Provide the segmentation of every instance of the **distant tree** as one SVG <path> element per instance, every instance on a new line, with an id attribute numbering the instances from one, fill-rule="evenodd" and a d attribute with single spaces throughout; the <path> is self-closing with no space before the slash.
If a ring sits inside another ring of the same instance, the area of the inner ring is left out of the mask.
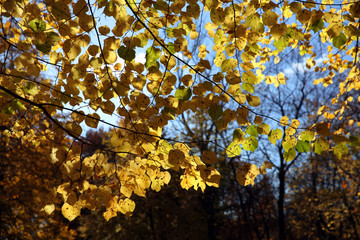
<path id="1" fill-rule="evenodd" d="M 13 115 L 15 117 L 6 122 L 2 122 L 2 127 L 6 128 L 0 135 L 0 213 L 0 239 L 75 239 L 76 235 L 76 231 L 72 230 L 68 227 L 68 221 L 64 219 L 60 211 L 61 206 L 56 194 L 56 187 L 62 180 L 57 168 L 49 161 L 49 157 L 53 143 L 47 140 L 43 135 L 46 126 L 40 125 L 18 131 L 16 128 L 25 121 L 24 117 L 16 120 L 17 115 Z M 34 114 L 29 112 L 26 117 L 36 118 L 38 114 Z M 52 212 L 56 210 L 54 214 L 49 217 L 48 213 Z M 48 206 L 42 209 L 38 207 L 46 205 Z"/>

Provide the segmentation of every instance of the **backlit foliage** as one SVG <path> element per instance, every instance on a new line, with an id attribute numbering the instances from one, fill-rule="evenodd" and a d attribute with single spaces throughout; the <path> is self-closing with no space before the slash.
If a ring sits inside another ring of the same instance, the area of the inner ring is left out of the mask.
<path id="1" fill-rule="evenodd" d="M 62 213 L 70 222 L 78 216 L 83 208 L 93 210 L 105 205 L 104 218 L 108 220 L 119 213 L 131 215 L 135 207 L 132 195 L 145 196 L 149 189 L 158 191 L 171 180 L 171 171 L 180 171 L 181 186 L 186 189 L 191 188 L 205 190 L 206 186 L 218 186 L 221 174 L 210 164 L 218 160 L 213 152 L 203 153 L 203 159 L 191 152 L 190 144 L 163 137 L 162 130 L 169 122 L 187 111 L 207 110 L 219 131 L 226 129 L 232 121 L 240 126 L 233 132 L 233 142 L 223 148 L 228 157 L 236 157 L 243 151 L 256 151 L 260 136 L 264 134 L 273 145 L 282 139 L 285 161 L 292 161 L 298 153 L 312 151 L 318 154 L 331 151 L 340 158 L 346 155 L 349 143 L 358 141 L 342 127 L 330 132 L 332 119 L 343 117 L 351 102 L 356 101 L 350 94 L 360 89 L 358 61 L 359 55 L 359 28 L 360 2 L 349 0 L 334 4 L 332 0 L 314 1 L 232 1 L 228 0 L 180 1 L 89 0 L 61 1 L 1 0 L 1 29 L 0 52 L 3 62 L 0 72 L 0 120 L 4 122 L 16 113 L 20 117 L 11 128 L 0 129 L 5 144 L 11 135 L 40 148 L 43 141 L 48 140 L 56 144 L 48 154 L 48 159 L 62 174 L 62 183 L 56 187 L 57 195 L 63 198 Z M 310 127 L 284 115 L 280 120 L 257 112 L 256 107 L 262 103 L 256 94 L 261 84 L 273 84 L 276 88 L 287 83 L 287 76 L 282 72 L 274 76 L 266 75 L 266 67 L 287 60 L 278 58 L 279 53 L 297 50 L 306 61 L 306 67 L 317 72 L 324 72 L 324 77 L 310 80 L 325 87 L 331 86 L 340 73 L 348 73 L 339 85 L 339 95 L 330 102 L 337 108 L 324 105 L 319 109 L 320 121 Z M 93 156 L 83 156 L 83 146 L 95 144 L 82 136 L 84 127 L 97 128 L 100 122 L 114 128 L 108 145 L 98 146 L 98 150 Z M 261 167 L 248 163 L 238 168 L 237 179 L 243 185 L 253 184 L 256 176 L 272 166 L 266 161 Z M 313 38 L 318 35 L 327 48 L 327 54 L 315 52 Z M 49 215 L 54 209 L 52 201 L 41 205 Z M 206 40 L 192 52 L 188 47 L 201 39 Z M 110 124 L 106 119 L 115 116 L 122 122 L 118 125 Z M 359 120 L 347 115 L 350 124 L 359 126 Z M 45 129 L 40 131 L 35 127 L 39 121 L 44 121 Z M 187 73 L 181 76 L 175 74 L 180 68 Z M 73 140 L 64 143 L 63 135 Z M 25 115 L 30 112 L 36 114 L 34 118 Z M 286 126 L 284 133 L 280 126 Z"/>

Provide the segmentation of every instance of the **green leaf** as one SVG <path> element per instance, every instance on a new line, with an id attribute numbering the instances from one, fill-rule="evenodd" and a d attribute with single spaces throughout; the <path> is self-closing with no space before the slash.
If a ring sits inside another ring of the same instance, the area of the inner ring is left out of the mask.
<path id="1" fill-rule="evenodd" d="M 345 144 L 339 144 L 335 146 L 333 151 L 335 156 L 339 159 L 340 159 L 345 155 L 348 153 L 348 146 Z"/>
<path id="2" fill-rule="evenodd" d="M 359 146 L 360 144 L 360 138 L 357 136 L 350 136 L 349 138 L 350 142 L 349 145 L 354 147 L 355 146 Z"/>
<path id="3" fill-rule="evenodd" d="M 26 110 L 26 108 L 23 103 L 19 100 L 17 99 L 13 99 L 15 100 L 11 101 L 10 106 L 13 110 Z"/>
<path id="4" fill-rule="evenodd" d="M 13 114 L 15 114 L 15 110 L 17 110 L 11 107 L 13 106 L 11 106 L 7 107 L 7 108 L 3 110 L 5 114 L 15 115 Z"/>
<path id="5" fill-rule="evenodd" d="M 248 45 L 248 46 L 251 51 L 251 52 L 255 53 L 259 53 L 260 49 L 259 45 L 257 44 L 251 44 L 253 45 Z"/>
<path id="6" fill-rule="evenodd" d="M 226 153 L 228 157 L 235 157 L 241 154 L 241 148 L 238 143 L 232 142 L 226 149 Z"/>
<path id="7" fill-rule="evenodd" d="M 346 37 L 344 33 L 340 33 L 340 34 L 332 39 L 332 40 L 334 47 L 338 48 L 339 50 L 346 42 Z"/>
<path id="8" fill-rule="evenodd" d="M 314 146 L 314 151 L 315 153 L 320 155 L 328 149 L 330 145 L 326 140 L 325 138 L 321 137 L 315 141 Z"/>
<path id="9" fill-rule="evenodd" d="M 322 19 L 318 19 L 320 20 L 315 21 L 310 27 L 312 31 L 313 29 L 314 33 L 318 32 L 318 31 L 323 29 L 324 27 L 324 23 Z"/>
<path id="10" fill-rule="evenodd" d="M 47 42 L 43 43 L 45 44 L 40 43 L 36 43 L 36 45 L 35 45 L 38 50 L 45 54 L 48 54 L 51 50 L 51 44 Z"/>
<path id="11" fill-rule="evenodd" d="M 269 141 L 275 145 L 276 145 L 276 140 L 278 140 L 282 138 L 283 134 L 282 130 L 281 129 L 277 129 L 275 130 L 271 130 L 269 135 L 268 136 Z"/>
<path id="12" fill-rule="evenodd" d="M 293 136 L 285 136 L 282 143 L 283 149 L 284 147 L 285 152 L 289 151 L 289 149 L 295 146 L 296 146 L 297 141 L 295 137 Z"/>
<path id="13" fill-rule="evenodd" d="M 117 50 L 119 57 L 120 57 L 126 61 L 131 62 L 134 58 L 135 60 L 135 51 L 134 49 L 123 46 L 122 46 Z"/>
<path id="14" fill-rule="evenodd" d="M 257 128 L 259 126 L 253 125 L 248 127 L 247 126 L 246 133 L 249 134 L 251 136 L 257 137 L 259 134 Z"/>
<path id="15" fill-rule="evenodd" d="M 295 28 L 289 27 L 287 29 L 287 35 L 291 37 L 290 38 L 298 40 L 303 40 L 304 38 L 304 34 L 302 32 Z"/>
<path id="16" fill-rule="evenodd" d="M 314 140 L 314 138 L 315 134 L 313 130 L 309 129 L 307 130 L 306 130 L 302 132 L 301 133 L 301 140 L 305 141 L 309 141 L 309 142 Z"/>
<path id="17" fill-rule="evenodd" d="M 221 65 L 221 70 L 222 72 L 226 72 L 231 70 L 236 67 L 238 63 L 237 60 L 236 60 L 232 58 L 225 60 Z"/>
<path id="18" fill-rule="evenodd" d="M 167 48 L 170 52 L 171 54 L 175 54 L 176 53 L 174 44 L 171 42 L 167 44 Z"/>
<path id="19" fill-rule="evenodd" d="M 255 87 L 254 85 L 247 83 L 243 83 L 241 87 L 242 87 L 242 89 L 248 92 L 253 93 L 254 93 Z"/>
<path id="20" fill-rule="evenodd" d="M 146 58 L 145 67 L 148 69 L 153 66 L 158 67 L 159 63 L 158 64 L 158 59 L 160 59 L 161 54 L 161 50 L 152 46 L 146 50 Z"/>
<path id="21" fill-rule="evenodd" d="M 209 114 L 213 121 L 215 121 L 219 119 L 223 115 L 223 111 L 222 107 L 218 105 L 215 105 L 210 107 L 208 113 L 209 111 Z"/>
<path id="22" fill-rule="evenodd" d="M 38 33 L 46 30 L 46 23 L 43 21 L 39 19 L 35 19 L 29 22 L 29 26 L 33 32 Z"/>
<path id="23" fill-rule="evenodd" d="M 252 136 L 251 136 L 247 138 L 246 137 L 245 141 L 242 145 L 245 151 L 246 150 L 254 152 L 258 146 L 258 141 L 256 137 Z"/>
<path id="24" fill-rule="evenodd" d="M 286 48 L 288 43 L 286 39 L 285 41 L 285 38 L 281 37 L 280 39 L 274 41 L 274 45 L 278 50 L 282 51 Z"/>
<path id="25" fill-rule="evenodd" d="M 181 86 L 176 90 L 175 95 L 175 97 L 180 100 L 182 101 L 186 101 L 190 99 L 192 94 L 192 92 L 190 88 L 187 88 L 183 86 Z"/>
<path id="26" fill-rule="evenodd" d="M 144 47 L 146 46 L 149 39 L 148 38 L 145 34 L 139 34 L 138 37 L 140 40 L 140 47 Z"/>
<path id="27" fill-rule="evenodd" d="M 166 33 L 169 38 L 173 38 L 174 36 L 174 32 L 173 34 L 174 29 L 172 28 L 166 28 Z"/>
<path id="28" fill-rule="evenodd" d="M 39 91 L 39 90 L 35 83 L 30 82 L 26 82 L 24 85 L 23 90 L 26 94 L 32 95 L 36 95 Z"/>
<path id="29" fill-rule="evenodd" d="M 310 143 L 306 141 L 300 140 L 299 139 L 295 147 L 298 152 L 300 153 L 304 152 L 308 152 L 310 148 Z"/>
<path id="30" fill-rule="evenodd" d="M 296 152 L 294 148 L 290 148 L 288 151 L 284 152 L 283 156 L 286 162 L 292 161 L 296 156 Z"/>

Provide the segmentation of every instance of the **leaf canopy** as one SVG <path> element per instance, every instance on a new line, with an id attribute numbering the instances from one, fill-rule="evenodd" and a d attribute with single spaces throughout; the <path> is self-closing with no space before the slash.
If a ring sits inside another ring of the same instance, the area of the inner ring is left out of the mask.
<path id="1" fill-rule="evenodd" d="M 193 142 L 180 142 L 176 136 L 163 136 L 163 129 L 169 128 L 171 121 L 191 112 L 195 114 L 205 109 L 218 132 L 226 132 L 234 126 L 235 131 L 224 138 L 230 139 L 220 154 L 233 158 L 241 158 L 241 149 L 255 152 L 263 135 L 274 145 L 282 147 L 284 159 L 288 162 L 294 160 L 298 153 L 314 152 L 320 155 L 332 150 L 339 160 L 348 154 L 349 146 L 358 144 L 358 137 L 349 133 L 347 128 L 333 124 L 336 118 L 346 118 L 350 126 L 360 126 L 359 119 L 349 114 L 353 102 L 360 101 L 351 95 L 360 88 L 358 61 L 360 2 L 345 1 L 339 4 L 321 4 L 310 1 L 239 1 L 137 1 L 129 0 L 93 1 L 51 0 L 43 2 L 18 0 L 2 1 L 0 54 L 3 63 L 0 72 L 0 120 L 13 126 L 0 132 L 7 143 L 11 137 L 36 148 L 46 140 L 54 146 L 49 158 L 60 170 L 65 182 L 57 187 L 57 193 L 63 198 L 62 213 L 70 222 L 78 216 L 83 208 L 93 209 L 105 205 L 104 219 L 108 220 L 120 213 L 130 216 L 135 207 L 132 195 L 145 196 L 150 189 L 158 191 L 171 180 L 170 170 L 181 172 L 181 186 L 186 189 L 192 188 L 204 191 L 207 186 L 218 186 L 221 174 L 211 165 L 217 162 L 214 152 L 205 150 L 197 153 L 190 148 Z M 306 120 L 290 119 L 286 116 L 276 117 L 258 112 L 267 97 L 260 98 L 265 84 L 274 84 L 275 88 L 294 87 L 287 80 L 292 76 L 285 69 L 272 75 L 273 65 L 289 61 L 289 53 L 294 50 L 305 59 L 303 67 L 317 73 L 309 82 L 323 87 L 334 86 L 339 94 L 319 108 L 317 114 L 322 121 L 307 127 Z M 237 171 L 237 181 L 243 185 L 253 184 L 256 176 L 272 166 L 268 163 L 259 169 L 255 164 L 245 163 Z M 98 129 L 101 123 L 113 128 L 104 144 L 96 144 L 83 136 L 86 128 Z M 85 145 L 97 146 L 94 154 L 85 157 L 82 151 Z M 327 44 L 326 54 L 317 51 L 315 43 Z M 47 203 L 42 207 L 49 213 L 53 211 L 52 203 Z M 109 116 L 118 118 L 116 124 L 111 123 Z M 75 148 L 71 141 L 81 145 Z"/>

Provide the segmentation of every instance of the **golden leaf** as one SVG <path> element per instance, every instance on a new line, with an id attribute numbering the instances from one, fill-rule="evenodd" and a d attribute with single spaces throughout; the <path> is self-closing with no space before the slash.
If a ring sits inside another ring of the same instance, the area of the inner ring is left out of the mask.
<path id="1" fill-rule="evenodd" d="M 253 185 L 255 184 L 254 181 L 256 177 L 260 172 L 257 166 L 253 164 L 248 163 L 244 163 L 241 167 L 238 168 L 236 174 L 236 178 L 239 183 L 244 186 L 246 186 L 250 184 Z"/>

